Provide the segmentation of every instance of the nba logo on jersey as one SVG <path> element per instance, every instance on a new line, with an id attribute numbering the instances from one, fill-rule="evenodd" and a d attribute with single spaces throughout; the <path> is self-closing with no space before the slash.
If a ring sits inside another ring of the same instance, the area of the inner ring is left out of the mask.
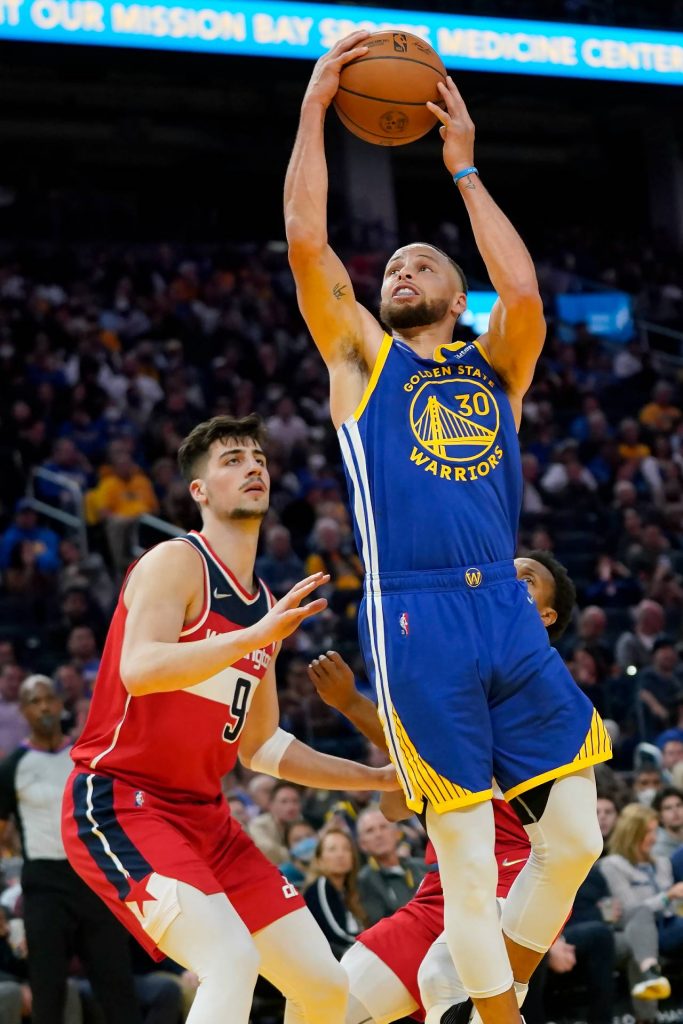
<path id="1" fill-rule="evenodd" d="M 135 794 L 134 801 L 135 799 L 135 805 L 139 807 L 143 806 L 145 801 L 145 796 L 143 791 L 139 790 Z"/>
<path id="2" fill-rule="evenodd" d="M 408 615 L 405 611 L 400 614 L 399 623 L 400 627 L 402 636 L 409 636 L 409 624 Z"/>

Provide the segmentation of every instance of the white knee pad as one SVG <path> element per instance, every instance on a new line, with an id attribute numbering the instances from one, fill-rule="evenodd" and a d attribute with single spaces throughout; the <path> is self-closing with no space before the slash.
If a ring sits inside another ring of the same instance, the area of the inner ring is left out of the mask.
<path id="1" fill-rule="evenodd" d="M 444 916 L 445 932 L 450 953 L 465 990 L 474 998 L 488 998 L 504 993 L 512 987 L 513 977 L 500 925 L 496 895 L 498 871 L 494 853 L 494 828 L 493 811 L 489 801 L 458 811 L 437 815 L 430 806 L 427 812 L 428 832 L 437 852 L 445 901 Z"/>
<path id="2" fill-rule="evenodd" d="M 525 827 L 532 845 L 532 854 L 511 888 L 503 913 L 503 930 L 508 937 L 520 945 L 541 953 L 548 949 L 559 932 L 571 908 L 576 892 L 602 851 L 603 843 L 597 820 L 595 782 L 592 767 L 556 781 L 551 789 L 545 809 L 539 820 Z"/>

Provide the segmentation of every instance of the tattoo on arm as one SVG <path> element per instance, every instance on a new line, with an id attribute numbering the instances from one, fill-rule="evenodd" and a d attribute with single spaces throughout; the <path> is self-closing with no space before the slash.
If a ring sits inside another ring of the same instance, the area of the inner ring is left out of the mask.
<path id="1" fill-rule="evenodd" d="M 464 188 L 472 190 L 476 190 L 476 175 L 468 175 L 465 180 L 464 184 Z"/>
<path id="2" fill-rule="evenodd" d="M 333 295 L 337 300 L 341 300 L 345 295 L 348 285 L 339 282 L 334 285 L 332 291 Z"/>

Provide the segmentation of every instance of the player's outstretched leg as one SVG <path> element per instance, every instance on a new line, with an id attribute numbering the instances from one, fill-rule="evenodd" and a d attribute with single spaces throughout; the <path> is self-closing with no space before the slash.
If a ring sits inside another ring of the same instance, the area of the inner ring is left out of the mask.
<path id="1" fill-rule="evenodd" d="M 254 934 L 253 939 L 260 956 L 260 973 L 284 994 L 287 1000 L 285 1024 L 344 1024 L 348 995 L 348 980 L 345 972 L 334 956 L 328 942 L 319 926 L 307 908 L 300 908 L 281 918 Z"/>
<path id="2" fill-rule="evenodd" d="M 200 983 L 186 1024 L 216 1024 L 220 1021 L 228 1021 L 232 1024 L 248 1024 L 254 989 L 259 971 L 259 954 L 247 928 L 223 893 L 207 895 L 187 884 L 178 882 L 178 899 L 180 912 L 158 941 L 159 948 L 167 955 L 198 976 Z"/>
<path id="3" fill-rule="evenodd" d="M 503 910 L 502 925 L 511 964 L 517 981 L 527 981 L 540 960 L 562 928 L 579 887 L 602 851 L 603 841 L 597 821 L 594 769 L 590 767 L 519 796 L 513 802 L 519 809 L 532 846 L 531 856 L 512 886 Z"/>
<path id="4" fill-rule="evenodd" d="M 473 1000 L 486 1024 L 513 1024 L 520 1020 L 513 984 L 513 975 L 502 934 L 496 898 L 498 869 L 494 854 L 494 821 L 492 804 L 488 801 L 459 810 L 438 814 L 429 805 L 427 809 L 427 831 L 436 850 L 445 899 L 444 920 L 448 948 L 465 989 Z"/>

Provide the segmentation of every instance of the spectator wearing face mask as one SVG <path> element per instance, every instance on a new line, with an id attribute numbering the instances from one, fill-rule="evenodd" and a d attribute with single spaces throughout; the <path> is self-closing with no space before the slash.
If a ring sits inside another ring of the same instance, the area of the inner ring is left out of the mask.
<path id="1" fill-rule="evenodd" d="M 659 768 L 653 765 L 647 765 L 640 768 L 635 774 L 632 786 L 633 794 L 637 802 L 647 807 L 651 807 L 653 801 L 658 791 L 663 786 L 663 781 L 662 774 Z"/>
<path id="2" fill-rule="evenodd" d="M 318 836 L 312 825 L 304 819 L 297 819 L 286 824 L 284 831 L 286 844 L 289 851 L 289 858 L 279 865 L 282 874 L 301 891 L 307 881 L 309 868 L 318 842 Z"/>

